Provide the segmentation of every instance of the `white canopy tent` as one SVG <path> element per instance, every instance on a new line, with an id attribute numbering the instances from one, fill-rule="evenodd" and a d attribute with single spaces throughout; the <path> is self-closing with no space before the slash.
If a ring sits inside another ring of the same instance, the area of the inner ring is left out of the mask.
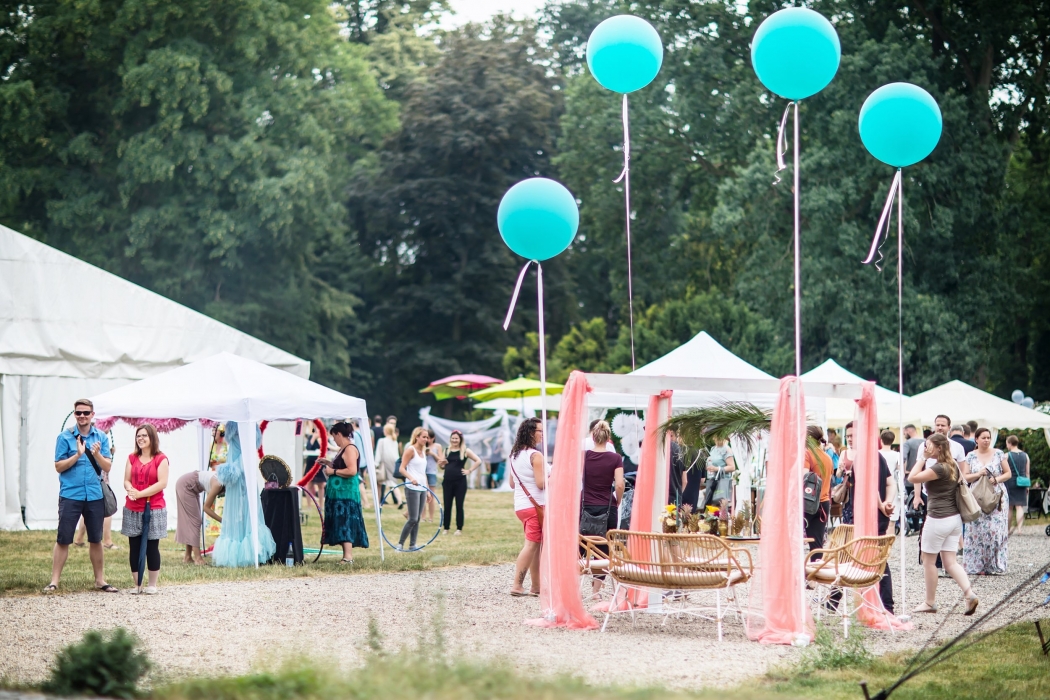
<path id="1" fill-rule="evenodd" d="M 629 377 L 668 377 L 719 380 L 714 383 L 725 389 L 716 391 L 707 388 L 711 384 L 698 384 L 705 388 L 696 390 L 681 388 L 675 391 L 672 403 L 674 412 L 715 404 L 724 401 L 747 401 L 763 407 L 771 407 L 775 393 L 764 389 L 776 378 L 742 359 L 724 347 L 705 331 L 701 331 L 690 340 L 663 356 L 629 373 Z M 617 394 L 596 388 L 588 403 L 593 411 L 616 408 L 643 410 L 648 397 Z M 807 413 L 823 417 L 824 397 L 814 396 L 807 404 Z M 856 380 L 836 383 L 857 384 Z"/>
<path id="2" fill-rule="evenodd" d="M 309 362 L 10 229 L 0 225 L 0 529 L 54 529 L 57 525 L 58 479 L 53 467 L 56 434 L 71 425 L 69 418 L 75 399 L 99 394 L 226 350 L 302 378 L 309 377 Z M 166 435 L 163 446 L 172 462 L 172 479 L 196 467 L 198 455 L 196 430 L 189 428 Z M 291 425 L 278 425 L 267 432 L 268 450 L 292 464 L 300 463 L 301 445 Z M 133 443 L 131 427 L 119 425 L 113 431 L 116 468 L 120 470 Z M 120 478 L 111 484 L 119 500 L 124 495 Z M 174 511 L 168 525 L 177 525 Z M 119 528 L 120 510 L 113 525 Z"/>
<path id="3" fill-rule="evenodd" d="M 878 418 L 881 425 L 894 427 L 920 420 L 919 415 L 911 408 L 909 396 L 900 397 L 900 393 L 875 385 L 875 394 Z M 848 371 L 831 358 L 820 365 L 802 375 L 804 381 L 835 383 L 861 383 L 865 379 Z M 827 427 L 841 428 L 854 419 L 856 408 L 854 401 L 840 399 L 827 399 L 825 406 L 825 418 Z"/>
<path id="4" fill-rule="evenodd" d="M 1027 408 L 998 397 L 958 380 L 953 380 L 943 385 L 911 397 L 911 409 L 916 411 L 925 425 L 932 425 L 938 414 L 948 415 L 956 422 L 976 420 L 981 427 L 987 427 L 992 430 L 994 439 L 999 429 L 1042 429 L 1047 440 L 1050 444 L 1050 416 L 1043 412 Z"/>
<path id="5" fill-rule="evenodd" d="M 304 418 L 357 418 L 362 426 L 368 426 L 368 414 L 364 400 L 343 394 L 305 379 L 229 353 L 220 353 L 213 356 L 92 398 L 97 418 L 206 420 L 237 423 L 246 482 L 249 489 L 260 489 L 255 428 L 260 421 L 293 421 Z M 371 475 L 375 467 L 372 442 L 366 437 L 363 441 L 365 467 Z M 369 478 L 374 500 L 379 503 L 376 479 Z M 252 531 L 257 534 L 256 511 L 252 509 Z M 199 468 L 206 469 L 208 465 L 205 457 Z M 383 557 L 383 543 L 380 537 L 380 552 Z M 380 528 L 378 508 L 375 521 Z"/>

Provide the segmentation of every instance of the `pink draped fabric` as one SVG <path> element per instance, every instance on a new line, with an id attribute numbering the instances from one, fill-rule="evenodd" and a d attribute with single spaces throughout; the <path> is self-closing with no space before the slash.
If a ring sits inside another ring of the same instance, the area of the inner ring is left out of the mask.
<path id="1" fill-rule="evenodd" d="M 666 474 L 667 466 L 658 463 L 659 454 L 667 454 L 668 437 L 664 436 L 664 450 L 659 450 L 660 426 L 670 416 L 671 408 L 670 400 L 672 391 L 665 391 L 650 397 L 645 416 L 645 429 L 632 506 L 630 530 L 640 532 L 653 532 L 654 509 L 659 508 L 656 504 L 657 488 L 661 468 Z M 646 607 L 648 602 L 648 594 L 640 589 L 632 589 L 629 599 L 636 608 Z M 640 559 L 644 559 L 648 556 L 647 552 L 631 553 Z M 665 410 L 660 410 L 663 401 Z M 661 506 L 666 499 L 660 499 Z"/>
<path id="2" fill-rule="evenodd" d="M 854 470 L 855 488 L 854 519 L 855 537 L 878 537 L 879 475 L 879 431 L 874 392 L 875 382 L 864 382 L 862 390 L 862 396 L 857 402 L 857 417 L 853 428 L 855 457 Z M 892 629 L 910 630 L 912 624 L 899 621 L 896 617 L 886 612 L 876 588 L 869 588 L 863 595 L 865 605 L 860 607 L 857 612 L 858 620 L 869 627 L 885 630 Z"/>
<path id="3" fill-rule="evenodd" d="M 591 390 L 583 373 L 575 370 L 570 376 L 563 391 L 558 430 L 552 469 L 548 482 L 541 559 L 541 608 L 545 615 L 537 619 L 526 620 L 526 624 L 548 627 L 566 627 L 572 629 L 595 629 L 599 625 L 584 608 L 580 592 L 579 552 L 578 545 L 580 497 L 583 463 L 583 445 L 587 414 L 586 396 Z"/>
<path id="4" fill-rule="evenodd" d="M 151 424 L 161 433 L 168 433 L 182 428 L 190 422 L 185 420 L 171 418 L 167 419 L 151 418 L 119 417 L 108 417 L 95 420 L 95 424 L 102 432 L 108 432 L 118 420 L 137 428 L 138 427 L 145 424 Z M 200 423 L 206 427 L 212 427 L 218 423 L 201 418 Z"/>
<path id="5" fill-rule="evenodd" d="M 765 644 L 792 644 L 798 635 L 807 634 L 812 638 L 813 620 L 807 604 L 803 607 L 803 517 L 800 500 L 805 422 L 805 407 L 801 383 L 794 377 L 781 378 L 779 393 L 772 419 L 766 489 L 761 515 L 761 537 L 759 545 L 759 568 L 753 580 L 752 597 L 759 593 L 761 608 L 752 610 L 748 618 L 748 634 L 750 638 Z M 798 394 L 792 397 L 793 388 Z"/>

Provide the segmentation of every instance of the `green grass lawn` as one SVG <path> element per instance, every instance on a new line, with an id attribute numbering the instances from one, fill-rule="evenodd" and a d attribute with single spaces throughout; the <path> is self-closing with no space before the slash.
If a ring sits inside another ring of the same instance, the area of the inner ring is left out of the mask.
<path id="1" fill-rule="evenodd" d="M 709 688 L 698 691 L 670 691 L 656 687 L 634 688 L 592 686 L 569 676 L 539 677 L 517 671 L 506 665 L 446 659 L 419 649 L 395 655 L 375 654 L 364 667 L 339 676 L 308 663 L 279 672 L 236 677 L 191 680 L 160 686 L 151 695 L 162 700 L 288 700 L 342 697 L 362 699 L 418 699 L 577 700 L 605 698 L 642 699 L 756 700 L 762 698 L 809 700 L 857 700 L 864 697 L 858 683 L 867 680 L 872 696 L 893 683 L 906 667 L 909 655 L 891 655 L 847 668 L 807 671 L 795 665 L 731 688 Z M 895 690 L 892 697 L 902 700 L 1027 700 L 1050 697 L 1050 660 L 1042 655 L 1032 623 L 1010 627 Z M 696 660 L 699 673 L 705 664 L 718 664 L 718 655 Z M 586 635 L 581 638 L 581 660 L 586 657 Z"/>
<path id="2" fill-rule="evenodd" d="M 419 552 L 403 554 L 393 553 L 387 548 L 386 562 L 380 561 L 378 536 L 373 511 L 364 512 L 371 548 L 356 551 L 353 569 L 339 563 L 338 549 L 327 548 L 317 564 L 312 563 L 313 555 L 307 555 L 307 564 L 301 567 L 263 566 L 259 568 L 227 569 L 208 565 L 200 567 L 184 564 L 182 548 L 175 544 L 173 531 L 161 544 L 161 585 L 268 578 L 305 577 L 349 572 L 410 571 L 460 565 L 485 565 L 513 561 L 522 545 L 521 524 L 513 514 L 512 493 L 470 490 L 466 500 L 466 522 L 462 536 L 440 535 L 436 541 Z M 7 594 L 38 593 L 50 580 L 52 548 L 55 540 L 55 531 L 0 531 L 0 592 Z M 90 590 L 94 585 L 87 548 L 71 547 L 60 587 L 61 592 Z M 127 538 L 114 531 L 113 539 L 122 549 L 105 553 L 107 580 L 119 588 L 132 587 Z M 316 509 L 311 502 L 304 510 L 309 517 L 303 528 L 304 547 L 317 547 L 321 532 Z M 396 542 L 404 521 L 401 512 L 388 507 L 384 508 L 384 527 L 390 540 Z M 425 542 L 433 535 L 439 524 L 422 522 L 420 526 L 420 542 Z"/>

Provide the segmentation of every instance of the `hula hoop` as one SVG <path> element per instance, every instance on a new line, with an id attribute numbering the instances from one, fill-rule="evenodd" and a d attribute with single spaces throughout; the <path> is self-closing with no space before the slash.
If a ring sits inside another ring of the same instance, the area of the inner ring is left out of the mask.
<path id="1" fill-rule="evenodd" d="M 321 419 L 312 419 L 319 432 L 319 460 L 325 458 L 328 450 L 328 435 L 326 427 Z M 323 465 L 316 461 L 314 465 L 295 485 L 301 488 L 310 483 L 313 478 Z M 264 433 L 270 421 L 265 420 L 260 422 L 259 426 L 260 436 L 260 443 L 258 446 L 258 454 L 260 461 L 264 456 L 264 450 L 261 437 Z"/>
<path id="2" fill-rule="evenodd" d="M 413 552 L 420 551 L 428 545 L 435 541 L 441 532 L 441 527 L 443 520 L 443 504 L 435 492 L 431 490 L 428 485 L 426 490 L 434 499 L 438 506 L 438 526 L 434 535 L 425 543 L 416 547 L 403 549 L 398 545 L 394 544 L 386 535 L 385 531 L 382 526 L 382 509 L 386 505 L 388 497 L 397 489 L 405 490 L 406 483 L 400 483 L 393 488 L 387 491 L 380 504 L 380 534 L 385 542 L 395 551 L 406 552 Z"/>
<path id="3" fill-rule="evenodd" d="M 312 563 L 317 563 L 324 549 L 325 524 L 323 512 L 318 500 L 316 498 L 309 490 L 302 486 L 297 485 L 296 488 L 303 493 L 305 493 L 313 502 L 317 509 L 321 526 L 321 534 L 318 552 L 317 555 Z"/>

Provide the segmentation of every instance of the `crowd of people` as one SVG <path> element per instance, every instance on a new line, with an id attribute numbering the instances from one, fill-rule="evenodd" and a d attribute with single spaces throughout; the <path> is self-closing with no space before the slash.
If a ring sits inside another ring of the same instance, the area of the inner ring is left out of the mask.
<path id="1" fill-rule="evenodd" d="M 977 608 L 969 577 L 1006 573 L 1009 536 L 1024 526 L 1031 462 L 1014 435 L 1007 438 L 1005 452 L 993 447 L 991 430 L 968 424 L 952 425 L 948 416 L 939 415 L 927 435 L 921 436 L 914 425 L 906 425 L 899 451 L 892 449 L 897 436 L 889 430 L 880 435 L 878 490 L 878 533 L 885 534 L 893 522 L 907 534 L 918 534 L 927 598 L 914 612 L 935 612 L 938 576 L 951 577 L 963 592 L 969 615 Z M 446 445 L 439 444 L 432 429 L 416 427 L 405 445 L 400 444 L 396 418 L 375 416 L 369 431 L 353 422 L 336 422 L 329 430 L 329 456 L 323 458 L 318 434 L 310 426 L 304 436 L 306 471 L 321 461 L 310 487 L 324 511 L 323 544 L 342 547 L 341 563 L 353 563 L 353 550 L 370 546 L 362 511 L 373 507 L 363 465 L 364 441 L 371 441 L 375 457 L 373 476 L 379 501 L 397 508 L 406 517 L 395 549 L 408 552 L 418 548 L 420 523 L 435 521 L 435 496 L 442 472 L 443 532 L 460 536 L 465 524 L 465 503 L 470 475 L 487 465 L 467 446 L 462 432 L 453 430 Z M 186 563 L 204 564 L 200 537 L 204 514 L 220 524 L 222 530 L 210 555 L 217 566 L 243 566 L 270 560 L 277 548 L 263 521 L 259 495 L 247 493 L 235 423 L 215 426 L 209 469 L 186 473 L 176 481 L 177 528 L 174 536 Z M 44 591 L 55 591 L 79 526 L 86 539 L 98 591 L 117 592 L 104 578 L 102 552 L 112 505 L 107 508 L 108 478 L 114 464 L 108 437 L 94 426 L 92 402 L 80 398 L 74 406 L 75 426 L 57 436 L 55 463 L 60 483 L 59 518 L 51 581 Z M 121 533 L 128 538 L 129 568 L 138 584 L 132 593 L 156 594 L 161 562 L 159 543 L 168 536 L 165 494 L 170 467 L 155 427 L 146 423 L 136 428 L 134 449 L 125 462 Z M 506 466 L 524 536 L 510 592 L 514 596 L 538 596 L 541 541 L 546 493 L 547 461 L 541 452 L 545 427 L 538 418 L 528 418 L 520 422 Z M 813 550 L 823 546 L 829 525 L 853 523 L 855 497 L 853 424 L 847 424 L 841 440 L 837 431 L 808 426 L 809 442 L 821 447 L 805 451 L 806 469 L 815 474 L 814 507 L 805 517 L 805 532 Z M 616 452 L 608 422 L 592 421 L 585 450 L 581 504 L 581 534 L 601 534 L 622 524 L 637 466 Z M 668 502 L 699 508 L 731 499 L 736 462 L 730 447 L 720 440 L 705 454 L 703 463 L 684 464 L 686 451 L 672 432 Z M 1001 506 L 964 526 L 954 497 L 959 483 L 974 484 L 985 478 L 1001 495 Z M 892 580 L 888 569 L 880 589 L 885 607 L 893 612 Z M 250 509 L 258 509 L 259 545 L 250 538 Z M 898 508 L 900 484 L 906 489 L 904 513 Z M 215 504 L 224 496 L 221 513 Z"/>

